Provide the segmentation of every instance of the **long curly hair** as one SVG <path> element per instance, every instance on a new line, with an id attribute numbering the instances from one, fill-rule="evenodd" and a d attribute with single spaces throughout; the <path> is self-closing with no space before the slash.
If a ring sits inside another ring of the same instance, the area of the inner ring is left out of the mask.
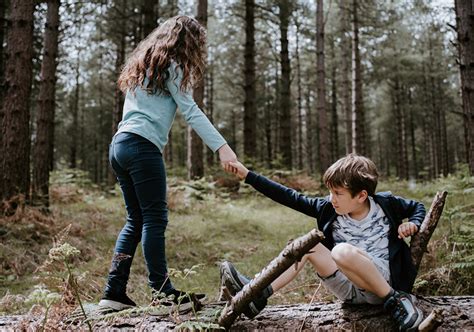
<path id="1" fill-rule="evenodd" d="M 205 55 L 206 33 L 204 28 L 196 19 L 186 16 L 178 15 L 167 20 L 147 36 L 134 50 L 126 62 L 118 80 L 118 85 L 121 91 L 133 91 L 136 87 L 140 87 L 144 89 L 149 93 L 163 92 L 169 94 L 164 84 L 169 77 L 167 70 L 173 60 L 182 70 L 183 76 L 180 86 L 181 92 L 190 88 L 202 78 L 205 65 Z M 149 80 L 145 87 L 144 85 L 146 76 Z"/>

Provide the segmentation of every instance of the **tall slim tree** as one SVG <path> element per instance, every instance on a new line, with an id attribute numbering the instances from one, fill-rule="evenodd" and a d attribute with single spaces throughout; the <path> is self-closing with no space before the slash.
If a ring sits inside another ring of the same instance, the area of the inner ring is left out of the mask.
<path id="1" fill-rule="evenodd" d="M 143 23 L 143 37 L 148 36 L 157 26 L 157 21 L 159 17 L 159 0 L 143 0 L 142 13 L 144 18 Z"/>
<path id="2" fill-rule="evenodd" d="M 2 125 L 3 115 L 2 102 L 3 98 L 4 86 L 3 79 L 4 81 L 4 42 L 6 30 L 6 13 L 7 1 L 0 1 L 0 129 Z M 2 135 L 0 135 L 0 151 L 1 153 L 2 141 Z"/>
<path id="3" fill-rule="evenodd" d="M 337 94 L 337 82 L 336 77 L 337 71 L 335 62 L 334 64 L 333 62 L 331 70 L 331 124 L 330 129 L 331 133 L 330 137 L 331 155 L 331 161 L 335 161 L 339 155 L 339 144 L 338 125 L 339 119 L 338 121 Z M 335 49 L 334 45 L 335 41 L 332 39 L 331 46 L 331 53 L 332 59 L 335 59 Z"/>
<path id="4" fill-rule="evenodd" d="M 303 169 L 303 118 L 302 95 L 302 83 L 301 74 L 300 47 L 300 43 L 299 38 L 301 26 L 301 23 L 299 22 L 297 17 L 295 17 L 296 37 L 295 53 L 297 77 L 297 159 L 297 165 L 298 169 Z"/>
<path id="5" fill-rule="evenodd" d="M 35 0 L 26 0 L 22 1 L 15 1 L 11 4 L 10 19 L 11 23 L 7 32 L 6 60 L 5 65 L 5 93 L 2 106 L 4 117 L 2 123 L 2 140 L 0 178 L 0 200 L 9 200 L 20 194 L 28 198 L 30 179 L 29 166 L 30 156 L 29 102 L 31 93 L 32 75 L 33 41 L 33 21 L 35 5 Z"/>
<path id="6" fill-rule="evenodd" d="M 351 92 L 349 74 L 351 72 L 350 59 L 352 51 L 352 47 L 351 38 L 349 37 L 350 29 L 350 11 L 347 2 L 345 5 L 343 0 L 339 0 L 339 9 L 341 13 L 340 27 L 341 33 L 341 41 L 342 51 L 341 58 L 342 98 L 344 112 L 345 142 L 345 154 L 352 152 L 352 115 Z"/>
<path id="7" fill-rule="evenodd" d="M 58 51 L 59 19 L 59 14 L 60 0 L 48 0 L 47 20 L 45 27 L 44 38 L 43 61 L 41 67 L 41 78 L 38 102 L 39 107 L 37 115 L 37 132 L 34 150 L 33 171 L 33 184 L 32 189 L 33 200 L 37 203 L 47 207 L 49 206 L 49 173 L 51 169 L 53 151 L 50 151 L 53 147 L 51 140 L 54 129 L 55 99 L 56 73 L 56 59 Z"/>
<path id="8" fill-rule="evenodd" d="M 200 138 L 191 127 L 188 127 L 188 178 L 193 179 L 202 177 L 204 175 L 203 148 L 203 144 Z M 193 96 L 196 102 L 201 109 L 204 110 L 204 100 L 205 78 L 204 74 L 202 78 L 197 84 L 193 92 Z M 199 0 L 197 6 L 197 13 L 196 18 L 203 27 L 207 27 L 207 13 L 208 5 L 207 0 Z"/>
<path id="9" fill-rule="evenodd" d="M 81 92 L 80 77 L 81 69 L 80 71 L 81 63 L 81 52 L 79 48 L 76 64 L 75 71 L 75 82 L 74 95 L 70 98 L 72 117 L 72 121 L 70 129 L 71 131 L 69 155 L 69 164 L 70 168 L 76 168 L 77 166 L 79 138 L 79 130 L 78 132 L 79 124 L 80 100 Z"/>
<path id="10" fill-rule="evenodd" d="M 115 77 L 118 78 L 120 74 L 122 66 L 125 60 L 127 30 L 127 4 L 126 0 L 116 0 L 114 1 L 116 8 L 116 17 L 113 18 L 118 22 L 116 24 L 117 28 L 115 31 L 114 41 L 115 47 Z M 118 125 L 122 118 L 124 97 L 117 85 L 114 92 L 114 104 L 112 114 L 112 120 L 111 135 L 114 136 L 118 129 Z M 115 177 L 109 166 L 108 171 L 108 184 L 112 186 L 116 181 Z"/>
<path id="11" fill-rule="evenodd" d="M 278 0 L 280 27 L 280 36 L 281 48 L 280 52 L 281 74 L 281 79 L 280 94 L 281 98 L 280 103 L 280 126 L 279 145 L 282 158 L 283 166 L 290 168 L 292 167 L 292 143 L 291 108 L 290 79 L 291 71 L 288 47 L 288 32 L 289 22 L 292 10 L 292 3 L 288 0 Z"/>
<path id="12" fill-rule="evenodd" d="M 255 26 L 254 22 L 255 18 L 255 0 L 245 0 L 245 33 L 246 35 L 244 51 L 244 91 L 245 95 L 244 104 L 244 131 L 243 135 L 244 145 L 244 157 L 256 158 L 257 116 L 255 78 Z"/>
<path id="13" fill-rule="evenodd" d="M 317 67 L 317 73 L 316 77 L 317 81 L 317 85 L 316 108 L 318 116 L 319 148 L 319 158 L 320 162 L 319 169 L 322 175 L 329 166 L 330 160 L 330 145 L 328 122 L 326 104 L 325 73 L 325 60 L 324 47 L 325 49 L 324 38 L 325 33 L 324 26 L 324 21 L 323 12 L 324 14 L 323 0 L 317 0 L 316 19 L 316 28 L 317 32 L 316 41 Z"/>
<path id="14" fill-rule="evenodd" d="M 362 86 L 362 73 L 360 52 L 359 39 L 358 0 L 353 0 L 352 3 L 352 79 L 352 145 L 352 151 L 364 155 L 366 152 L 366 146 L 365 142 L 366 136 Z"/>
<path id="15" fill-rule="evenodd" d="M 462 100 L 464 123 L 464 137 L 466 149 L 467 159 L 469 166 L 470 174 L 474 176 L 474 3 L 471 1 L 455 0 L 456 19 L 459 55 L 459 62 L 461 81 Z"/>

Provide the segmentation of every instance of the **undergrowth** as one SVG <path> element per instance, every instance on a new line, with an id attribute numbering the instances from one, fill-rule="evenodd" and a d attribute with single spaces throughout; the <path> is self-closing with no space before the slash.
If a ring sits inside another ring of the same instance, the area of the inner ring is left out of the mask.
<path id="1" fill-rule="evenodd" d="M 54 174 L 51 189 L 52 205 L 48 216 L 33 208 L 18 209 L 15 214 L 0 219 L 0 314 L 43 312 L 39 316 L 44 317 L 44 310 L 36 307 L 32 309 L 26 300 L 39 284 L 52 292 L 61 294 L 60 304 L 50 304 L 48 319 L 53 320 L 73 310 L 77 305 L 72 289 L 66 287 L 66 276 L 51 270 L 47 263 L 49 250 L 60 242 L 68 242 L 81 252 L 73 261 L 80 298 L 88 302 L 97 302 L 101 296 L 112 256 L 115 240 L 125 220 L 125 211 L 118 187 L 105 191 L 87 181 L 84 174 L 67 171 Z M 239 270 L 251 276 L 257 273 L 279 253 L 289 240 L 305 233 L 315 226 L 315 220 L 271 201 L 231 176 L 217 177 L 190 182 L 174 177 L 169 178 L 169 195 L 170 219 L 167 232 L 167 257 L 174 285 L 180 289 L 206 293 L 211 300 L 217 299 L 219 288 L 219 263 L 225 260 L 232 260 Z M 462 172 L 427 183 L 389 179 L 381 181 L 379 191 L 391 190 L 394 194 L 422 201 L 428 210 L 436 191 L 448 190 L 448 195 L 444 212 L 424 257 L 415 287 L 415 293 L 425 295 L 453 295 L 474 294 L 472 279 L 474 263 L 473 251 L 474 239 L 474 178 Z M 317 289 L 315 300 L 330 300 L 334 298 L 321 285 L 314 272 L 307 267 L 296 281 L 271 298 L 271 303 L 309 302 Z M 151 302 L 151 290 L 147 285 L 147 273 L 140 247 L 134 259 L 128 289 L 129 296 L 143 307 Z M 307 175 L 273 171 L 266 174 L 276 180 L 311 195 L 327 195 L 326 191 L 317 180 Z M 183 323 L 185 329 L 197 323 Z M 180 276 L 179 271 L 185 271 L 186 278 Z"/>

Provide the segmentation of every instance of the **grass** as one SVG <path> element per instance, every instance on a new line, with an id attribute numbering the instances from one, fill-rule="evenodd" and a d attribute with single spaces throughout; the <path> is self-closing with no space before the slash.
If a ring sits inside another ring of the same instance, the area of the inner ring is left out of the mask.
<path id="1" fill-rule="evenodd" d="M 178 192 L 169 215 L 169 221 L 167 233 L 167 250 L 168 264 L 171 271 L 181 271 L 192 268 L 197 272 L 184 278 L 174 277 L 173 282 L 176 288 L 206 293 L 210 299 L 216 299 L 219 291 L 219 263 L 225 260 L 233 261 L 240 271 L 251 276 L 258 272 L 278 254 L 291 238 L 295 238 L 315 227 L 315 221 L 307 216 L 282 206 L 243 186 L 238 193 L 229 194 L 219 190 L 206 190 L 201 195 L 186 195 L 186 183 L 171 179 L 172 191 Z M 52 215 L 44 218 L 33 210 L 25 210 L 12 217 L 0 219 L 1 258 L 0 291 L 0 313 L 23 312 L 29 309 L 22 301 L 38 283 L 44 283 L 53 291 L 64 291 L 61 272 L 48 270 L 44 265 L 49 249 L 56 243 L 66 240 L 81 251 L 81 256 L 73 263 L 83 299 L 87 301 L 99 301 L 112 257 L 115 240 L 124 222 L 126 212 L 118 189 L 106 194 L 87 183 L 54 181 Z M 449 190 L 448 198 L 443 216 L 431 241 L 430 252 L 425 255 L 416 288 L 418 293 L 440 295 L 473 294 L 472 277 L 472 237 L 474 214 L 474 178 L 460 174 L 428 183 L 412 183 L 387 179 L 380 184 L 379 190 L 391 190 L 394 194 L 419 200 L 429 207 L 436 191 Z M 296 281 L 271 299 L 271 303 L 309 302 L 319 284 L 314 272 L 308 266 Z M 147 273 L 140 247 L 135 257 L 128 288 L 130 297 L 142 305 L 149 305 L 151 292 L 147 285 Z M 333 297 L 321 288 L 315 299 L 329 300 Z M 321 192 L 320 188 L 305 188 L 311 192 Z"/>

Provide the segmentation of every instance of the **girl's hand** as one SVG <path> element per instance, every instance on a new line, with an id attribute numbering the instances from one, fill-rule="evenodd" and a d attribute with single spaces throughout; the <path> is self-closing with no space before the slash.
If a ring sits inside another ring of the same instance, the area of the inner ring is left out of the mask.
<path id="1" fill-rule="evenodd" d="M 417 232 L 418 230 L 418 228 L 414 223 L 410 222 L 405 222 L 407 223 L 402 223 L 398 228 L 398 238 L 403 239 L 407 237 L 411 236 Z"/>
<path id="2" fill-rule="evenodd" d="M 233 150 L 232 150 L 228 144 L 226 144 L 219 148 L 218 153 L 219 151 L 219 156 L 221 163 L 222 167 L 228 172 L 230 172 L 234 173 L 234 171 L 230 165 L 229 163 L 231 162 L 235 162 L 237 161 L 237 157 Z"/>
<path id="3" fill-rule="evenodd" d="M 241 162 L 237 161 L 235 162 L 231 162 L 229 163 L 232 168 L 233 168 L 232 173 L 236 174 L 241 180 L 245 179 L 246 178 L 249 171 Z"/>

